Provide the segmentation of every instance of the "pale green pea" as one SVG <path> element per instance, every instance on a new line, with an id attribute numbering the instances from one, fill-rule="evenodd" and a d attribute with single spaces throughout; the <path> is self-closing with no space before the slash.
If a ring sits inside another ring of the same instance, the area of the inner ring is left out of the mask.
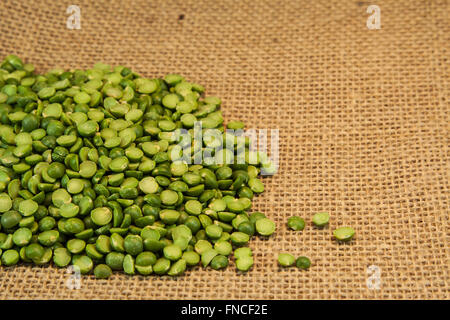
<path id="1" fill-rule="evenodd" d="M 300 231 L 304 229 L 305 227 L 305 223 L 304 219 L 294 216 L 289 218 L 287 224 L 289 228 L 295 231 Z"/>
<path id="2" fill-rule="evenodd" d="M 67 191 L 72 194 L 77 194 L 83 191 L 85 185 L 82 179 L 70 179 L 67 184 Z"/>
<path id="3" fill-rule="evenodd" d="M 215 270 L 219 270 L 227 267 L 229 262 L 227 257 L 219 254 L 212 259 L 210 263 L 211 268 Z"/>
<path id="4" fill-rule="evenodd" d="M 269 236 L 275 232 L 275 227 L 276 229 L 275 223 L 271 220 L 267 218 L 263 218 L 258 220 L 257 220 L 255 224 L 256 231 L 261 235 L 265 236 Z"/>
<path id="5" fill-rule="evenodd" d="M 184 259 L 179 259 L 181 260 L 176 261 L 170 268 L 167 273 L 170 276 L 178 276 L 182 274 L 183 274 L 186 269 L 187 263 Z"/>
<path id="6" fill-rule="evenodd" d="M 102 207 L 92 210 L 91 214 L 91 218 L 93 222 L 97 225 L 102 226 L 107 225 L 112 219 L 112 213 L 110 209 L 106 207 Z"/>
<path id="7" fill-rule="evenodd" d="M 74 256 L 72 259 L 73 264 L 74 266 L 79 268 L 81 274 L 86 274 L 90 272 L 93 268 L 93 262 L 91 258 L 85 255 L 80 255 L 82 256 Z"/>
<path id="8" fill-rule="evenodd" d="M 315 225 L 319 227 L 323 227 L 328 224 L 330 216 L 329 215 L 327 212 L 319 212 L 321 213 L 317 213 L 314 215 L 312 220 L 314 224 Z"/>
<path id="9" fill-rule="evenodd" d="M 26 228 L 18 228 L 13 234 L 12 241 L 13 239 L 14 244 L 20 247 L 22 247 L 28 244 L 30 241 L 32 237 L 32 233 L 30 229 Z"/>
<path id="10" fill-rule="evenodd" d="M 70 253 L 74 254 L 78 254 L 84 251 L 85 247 L 86 247 L 86 243 L 84 240 L 78 239 L 69 239 L 66 246 Z"/>
<path id="11" fill-rule="evenodd" d="M 187 251 L 183 253 L 182 258 L 184 260 L 185 260 L 187 265 L 190 266 L 194 266 L 199 264 L 200 260 L 200 256 L 197 252 L 193 251 Z"/>
<path id="12" fill-rule="evenodd" d="M 69 203 L 73 200 L 72 199 L 69 193 L 64 189 L 58 189 L 52 192 L 52 203 L 58 208 L 59 208 L 65 203 Z"/>
<path id="13" fill-rule="evenodd" d="M 214 257 L 218 255 L 218 252 L 214 249 L 209 249 L 207 250 L 201 254 L 201 258 L 202 266 L 204 267 L 208 266 L 213 259 Z"/>
<path id="14" fill-rule="evenodd" d="M 336 239 L 340 241 L 349 241 L 354 237 L 355 231 L 353 228 L 349 227 L 341 227 L 334 230 L 333 234 Z"/>
<path id="15" fill-rule="evenodd" d="M 3 193 L 1 194 L 0 195 L 0 212 L 5 212 L 11 209 L 12 205 L 12 201 L 8 194 L 4 193 Z"/>
<path id="16" fill-rule="evenodd" d="M 255 178 L 251 178 L 250 180 L 249 178 L 248 184 L 252 191 L 256 193 L 262 193 L 264 190 L 264 185 L 259 179 Z"/>
<path id="17" fill-rule="evenodd" d="M 11 266 L 17 264 L 19 261 L 19 253 L 15 250 L 11 249 L 4 251 L 1 257 L 1 261 L 2 265 L 7 266 Z"/>
<path id="18" fill-rule="evenodd" d="M 295 263 L 295 259 L 296 260 L 294 256 L 288 253 L 280 253 L 278 256 L 278 262 L 280 266 L 287 267 L 291 266 Z"/>
<path id="19" fill-rule="evenodd" d="M 123 264 L 123 269 L 126 274 L 131 275 L 135 274 L 135 262 L 133 256 L 129 254 L 128 254 L 124 257 Z"/>
<path id="20" fill-rule="evenodd" d="M 38 209 L 38 203 L 30 199 L 29 200 L 25 200 L 20 202 L 19 207 L 19 212 L 24 216 L 30 216 L 34 214 Z"/>
<path id="21" fill-rule="evenodd" d="M 98 279 L 105 279 L 109 278 L 112 274 L 112 270 L 111 269 L 108 265 L 104 264 L 98 264 L 94 269 L 94 276 Z"/>
<path id="22" fill-rule="evenodd" d="M 139 189 L 146 194 L 150 194 L 158 192 L 159 186 L 154 177 L 144 177 L 139 183 Z"/>
<path id="23" fill-rule="evenodd" d="M 97 166 L 95 162 L 87 160 L 88 161 L 84 161 L 80 164 L 80 168 L 79 172 L 82 178 L 90 178 L 94 176 L 97 170 Z"/>
<path id="24" fill-rule="evenodd" d="M 226 256 L 230 255 L 232 251 L 232 246 L 228 241 L 218 240 L 214 245 L 214 249 L 220 254 Z"/>
<path id="25" fill-rule="evenodd" d="M 163 258 L 159 258 L 156 262 L 154 266 L 153 265 L 153 270 L 156 274 L 161 275 L 167 273 L 169 270 L 171 265 L 171 261 L 169 259 Z"/>
<path id="26" fill-rule="evenodd" d="M 207 250 L 212 249 L 212 245 L 209 241 L 205 240 L 198 240 L 195 245 L 194 248 L 197 253 L 201 255 L 202 254 L 207 251 Z"/>
<path id="27" fill-rule="evenodd" d="M 65 203 L 60 206 L 60 210 L 59 211 L 61 216 L 65 218 L 71 218 L 76 217 L 80 210 L 79 206 L 76 205 L 72 203 Z"/>
<path id="28" fill-rule="evenodd" d="M 182 250 L 176 245 L 171 245 L 167 246 L 163 249 L 164 257 L 172 261 L 175 261 L 180 259 L 182 255 Z"/>
<path id="29" fill-rule="evenodd" d="M 239 258 L 235 261 L 236 267 L 237 269 L 244 272 L 248 271 L 253 265 L 254 261 L 253 262 L 253 257 L 249 256 L 244 256 Z"/>
<path id="30" fill-rule="evenodd" d="M 234 255 L 235 259 L 238 259 L 242 257 L 251 257 L 253 255 L 252 250 L 248 247 L 239 247 L 241 248 L 237 248 L 234 252 Z"/>
<path id="31" fill-rule="evenodd" d="M 202 211 L 202 205 L 199 201 L 195 200 L 188 200 L 185 204 L 185 210 L 190 214 L 195 215 L 199 215 Z"/>

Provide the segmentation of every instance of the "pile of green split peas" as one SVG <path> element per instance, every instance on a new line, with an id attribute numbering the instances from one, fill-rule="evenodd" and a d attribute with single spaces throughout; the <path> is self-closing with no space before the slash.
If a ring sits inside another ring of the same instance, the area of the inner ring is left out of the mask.
<path id="1" fill-rule="evenodd" d="M 297 268 L 302 269 L 307 269 L 311 266 L 311 262 L 309 258 L 304 256 L 301 256 L 296 259 L 292 254 L 288 253 L 280 253 L 278 256 L 278 264 L 283 267 L 289 267 L 295 264 Z M 333 234 L 336 240 L 341 241 L 350 241 L 353 237 L 355 233 L 354 229 L 350 227 L 340 227 L 334 230 Z M 312 219 L 313 224 L 317 227 L 322 228 L 329 224 L 330 215 L 326 212 L 319 212 L 314 215 Z M 305 227 L 305 222 L 303 218 L 297 216 L 293 216 L 288 219 L 287 224 L 288 228 L 295 231 L 302 231 Z"/>
<path id="2" fill-rule="evenodd" d="M 44 74 L 36 74 L 33 65 L 23 63 L 16 55 L 9 55 L 0 65 L 0 250 L 2 266 L 11 266 L 20 262 L 44 265 L 53 262 L 57 267 L 76 266 L 82 274 L 92 273 L 98 278 L 108 278 L 114 270 L 130 274 L 179 276 L 189 267 L 200 265 L 218 270 L 227 267 L 233 251 L 237 270 L 248 271 L 253 265 L 252 251 L 246 246 L 253 235 L 270 236 L 275 230 L 275 223 L 259 212 L 250 212 L 254 195 L 264 191 L 264 185 L 259 178 L 262 168 L 274 168 L 265 154 L 257 152 L 257 162 L 250 162 L 247 157 L 245 164 L 187 164 L 181 160 L 181 150 L 176 151 L 176 143 L 172 138 L 176 128 L 184 128 L 191 132 L 195 122 L 200 121 L 204 130 L 216 128 L 222 132 L 224 140 L 232 139 L 225 130 L 220 109 L 221 99 L 204 95 L 204 88 L 175 74 L 169 74 L 163 79 L 142 78 L 127 67 L 96 64 L 92 69 L 68 71 L 54 69 Z M 242 129 L 245 125 L 239 121 L 229 121 L 227 128 Z M 211 139 L 202 142 L 200 152 L 211 151 Z M 240 145 L 234 139 L 234 149 L 244 146 L 247 156 L 249 140 L 245 140 L 245 146 Z"/>

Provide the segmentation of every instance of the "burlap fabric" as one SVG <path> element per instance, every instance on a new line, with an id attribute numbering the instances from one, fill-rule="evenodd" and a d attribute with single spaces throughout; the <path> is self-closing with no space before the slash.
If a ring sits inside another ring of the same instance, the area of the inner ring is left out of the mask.
<path id="1" fill-rule="evenodd" d="M 242 119 L 252 128 L 280 129 L 280 168 L 277 176 L 265 178 L 266 192 L 256 200 L 255 207 L 276 221 L 278 230 L 269 240 L 254 239 L 250 245 L 255 255 L 254 269 L 246 274 L 238 274 L 233 266 L 221 272 L 198 268 L 177 279 L 116 274 L 111 279 L 98 281 L 91 276 L 82 277 L 81 290 L 66 289 L 67 272 L 55 268 L 22 266 L 0 269 L 0 297 L 7 299 L 198 299 L 416 299 L 449 298 L 449 163 L 449 89 L 450 9 L 448 1 L 375 1 L 381 10 L 381 30 L 368 30 L 366 9 L 373 2 L 355 1 L 161 1 L 1 1 L 0 5 L 0 57 L 13 52 L 43 71 L 53 67 L 86 68 L 98 61 L 129 66 L 147 76 L 162 76 L 171 72 L 181 73 L 191 80 L 205 85 L 208 93 L 222 97 L 225 119 Z M 276 257 L 280 251 L 309 256 L 314 264 L 309 271 L 300 271 L 295 268 L 283 270 L 277 266 Z M 331 231 L 341 225 L 352 225 L 358 232 L 350 244 L 338 244 L 332 240 Z M 67 8 L 71 3 L 81 7 L 81 30 L 66 29 Z M 323 231 L 312 228 L 310 222 L 313 212 L 330 211 L 331 225 Z M 303 216 L 308 222 L 308 226 L 301 234 L 286 230 L 286 219 L 293 215 Z M 367 281 L 374 278 L 367 271 L 372 264 L 380 269 L 380 290 L 368 288 Z"/>

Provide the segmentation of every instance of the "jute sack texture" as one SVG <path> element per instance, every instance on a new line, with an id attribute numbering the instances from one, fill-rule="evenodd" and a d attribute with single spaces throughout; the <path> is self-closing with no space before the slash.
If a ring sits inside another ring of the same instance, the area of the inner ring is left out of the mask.
<path id="1" fill-rule="evenodd" d="M 264 179 L 267 191 L 257 199 L 253 207 L 276 221 L 277 233 L 268 240 L 254 239 L 249 246 L 254 250 L 255 266 L 246 274 L 237 273 L 233 264 L 224 271 L 193 269 L 180 278 L 130 276 L 116 274 L 108 280 L 96 280 L 91 276 L 82 276 L 80 289 L 68 290 L 66 283 L 70 276 L 65 269 L 26 266 L 0 267 L 0 297 L 4 299 L 388 299 L 449 299 L 449 91 L 450 7 L 448 1 L 375 1 L 381 11 L 381 30 L 369 30 L 366 25 L 368 7 L 373 2 L 343 1 L 76 1 L 81 10 L 81 30 L 69 30 L 66 25 L 69 14 L 65 12 L 72 1 L 2 1 L 0 5 L 0 57 L 14 52 L 42 72 L 54 67 L 87 68 L 99 61 L 128 66 L 145 76 L 158 77 L 174 72 L 205 86 L 207 94 L 221 96 L 225 120 L 243 119 L 251 129 L 279 129 L 279 171 L 275 176 Z M 310 270 L 280 269 L 275 259 L 280 251 L 309 256 L 313 262 Z M 350 244 L 339 244 L 332 239 L 332 229 L 344 225 L 355 227 L 356 237 Z M 311 226 L 311 217 L 317 211 L 329 211 L 331 216 L 330 226 L 320 231 Z M 305 218 L 307 226 L 303 232 L 288 231 L 286 219 L 294 214 Z"/>

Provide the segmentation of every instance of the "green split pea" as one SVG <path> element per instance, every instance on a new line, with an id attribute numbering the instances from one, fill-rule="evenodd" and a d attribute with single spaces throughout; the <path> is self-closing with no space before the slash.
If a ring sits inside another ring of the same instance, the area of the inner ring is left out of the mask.
<path id="1" fill-rule="evenodd" d="M 237 139 L 228 129 L 239 130 L 245 128 L 244 122 L 233 120 L 224 126 L 220 98 L 206 95 L 203 86 L 189 81 L 177 74 L 169 74 L 162 78 L 143 78 L 126 66 L 113 66 L 97 63 L 91 69 L 66 71 L 57 67 L 39 75 L 31 64 L 26 64 L 17 56 L 9 55 L 0 63 L 0 252 L 2 265 L 11 266 L 20 262 L 42 265 L 52 263 L 58 267 L 75 266 L 84 274 L 93 273 L 96 278 L 107 279 L 117 270 L 129 275 L 160 275 L 179 276 L 192 267 L 199 266 L 220 270 L 227 267 L 234 251 L 236 269 L 245 272 L 253 266 L 253 256 L 247 245 L 255 235 L 267 237 L 275 233 L 276 225 L 262 213 L 252 211 L 252 200 L 265 190 L 261 172 L 271 172 L 274 166 L 263 152 L 249 150 L 250 140 Z M 199 142 L 193 140 L 195 124 L 202 124 L 204 139 Z M 233 158 L 242 149 L 246 157 L 243 162 L 220 163 L 224 159 Z M 209 129 L 215 129 L 218 137 L 208 136 Z"/>

